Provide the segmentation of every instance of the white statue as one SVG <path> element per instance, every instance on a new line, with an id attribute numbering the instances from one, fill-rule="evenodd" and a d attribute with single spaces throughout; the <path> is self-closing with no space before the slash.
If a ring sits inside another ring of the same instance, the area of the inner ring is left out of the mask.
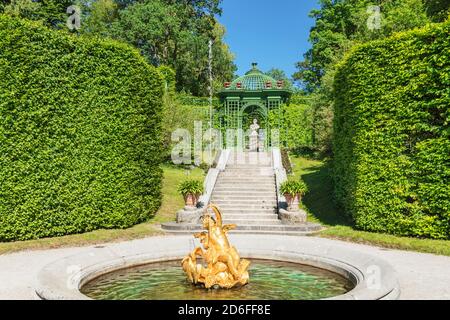
<path id="1" fill-rule="evenodd" d="M 254 119 L 253 123 L 250 127 L 250 137 L 249 135 L 250 141 L 250 145 L 249 147 L 250 151 L 255 152 L 259 151 L 258 150 L 258 145 L 259 135 L 258 131 L 260 128 L 257 119 Z"/>

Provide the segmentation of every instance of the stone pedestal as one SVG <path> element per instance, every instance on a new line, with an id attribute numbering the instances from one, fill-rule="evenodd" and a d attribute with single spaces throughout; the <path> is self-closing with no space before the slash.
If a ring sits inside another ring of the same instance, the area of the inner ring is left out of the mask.
<path id="1" fill-rule="evenodd" d="M 258 150 L 258 135 L 250 135 L 249 140 L 249 151 L 252 152 L 257 152 Z"/>
<path id="2" fill-rule="evenodd" d="M 299 209 L 295 211 L 288 211 L 284 209 L 280 209 L 279 214 L 279 216 L 283 224 L 291 225 L 306 224 L 307 220 L 307 214 L 305 210 Z"/>
<path id="3" fill-rule="evenodd" d="M 203 215 L 203 209 L 199 209 L 195 207 L 186 207 L 178 212 L 177 213 L 177 223 L 182 224 L 197 224 L 201 223 L 201 219 Z"/>

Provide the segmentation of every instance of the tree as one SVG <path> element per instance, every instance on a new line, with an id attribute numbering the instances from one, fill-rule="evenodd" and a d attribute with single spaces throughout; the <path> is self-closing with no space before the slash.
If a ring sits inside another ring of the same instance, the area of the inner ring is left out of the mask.
<path id="1" fill-rule="evenodd" d="M 450 12 L 450 2 L 447 0 L 429 0 L 425 2 L 426 11 L 431 20 L 435 22 L 442 22 L 449 18 Z"/>
<path id="2" fill-rule="evenodd" d="M 82 33 L 93 34 L 103 37 L 106 37 L 110 35 L 112 24 L 117 20 L 118 16 L 118 3 L 113 0 L 98 0 L 92 3 L 88 2 L 82 2 L 83 12 L 86 12 L 84 16 L 85 16 L 82 26 Z"/>
<path id="3" fill-rule="evenodd" d="M 427 17 L 423 0 L 379 0 L 375 3 L 381 8 L 381 24 L 379 29 L 371 30 L 366 26 L 371 14 L 368 8 L 374 5 L 374 1 L 370 0 L 320 0 L 321 9 L 313 10 L 309 15 L 317 21 L 309 34 L 312 47 L 304 56 L 303 60 L 297 63 L 298 70 L 293 76 L 295 80 L 301 82 L 310 92 L 321 86 L 321 80 L 327 71 L 340 61 L 346 52 L 357 43 L 384 38 L 391 35 L 395 32 L 408 30 L 423 26 L 431 20 Z"/>
<path id="4" fill-rule="evenodd" d="M 226 30 L 215 19 L 211 20 L 211 16 L 204 13 L 214 9 L 213 4 L 219 1 L 184 1 L 149 0 L 129 5 L 123 10 L 119 11 L 119 17 L 112 25 L 112 37 L 129 43 L 138 48 L 151 64 L 156 66 L 165 65 L 172 67 L 176 71 L 178 91 L 185 91 L 195 95 L 207 95 L 209 83 L 208 74 L 208 44 L 210 39 L 214 39 L 213 50 L 214 54 L 213 71 L 216 79 L 222 81 L 230 80 L 234 74 L 235 68 L 233 57 L 228 48 L 222 41 Z M 210 6 L 198 7 L 200 3 L 210 3 Z"/>
<path id="5" fill-rule="evenodd" d="M 291 79 L 289 79 L 285 72 L 283 70 L 275 68 L 273 68 L 266 72 L 265 73 L 265 74 L 275 79 L 275 80 L 284 81 L 285 85 L 288 89 L 293 89 L 293 83 Z"/>
<path id="6" fill-rule="evenodd" d="M 334 95 L 333 91 L 334 75 L 337 64 L 341 62 L 345 54 L 354 46 L 361 43 L 390 36 L 395 32 L 408 30 L 416 27 L 420 27 L 430 22 L 423 0 L 320 0 L 320 9 L 311 11 L 310 16 L 315 19 L 315 24 L 310 33 L 311 49 L 304 55 L 303 60 L 297 63 L 297 72 L 292 76 L 311 96 L 310 102 L 314 113 L 314 141 L 316 149 L 324 153 L 330 152 L 332 130 L 333 108 Z M 379 28 L 369 28 L 367 23 L 375 11 L 367 9 L 377 4 L 380 8 L 380 21 Z"/>
<path id="7" fill-rule="evenodd" d="M 68 16 L 67 13 L 67 8 L 73 4 L 73 2 L 69 0 L 3 0 L 1 9 L 2 9 L 4 13 L 15 16 L 32 20 L 42 21 L 45 25 L 57 28 L 62 28 L 65 24 Z"/>

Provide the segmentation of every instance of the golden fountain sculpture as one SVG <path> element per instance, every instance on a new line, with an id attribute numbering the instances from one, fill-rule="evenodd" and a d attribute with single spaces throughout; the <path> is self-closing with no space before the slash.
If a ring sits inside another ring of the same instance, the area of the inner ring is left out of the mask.
<path id="1" fill-rule="evenodd" d="M 230 288 L 247 285 L 249 281 L 249 276 L 248 269 L 250 265 L 250 260 L 241 259 L 235 247 L 230 245 L 227 235 L 228 232 L 236 228 L 236 225 L 223 225 L 222 215 L 219 209 L 215 205 L 210 205 L 206 210 L 203 220 L 203 228 L 208 231 L 193 235 L 202 243 L 203 247 L 198 247 L 182 261 L 182 266 L 188 277 L 189 281 L 196 285 L 204 285 L 206 289 L 215 288 L 232 289 Z M 216 217 L 215 219 L 208 213 L 208 209 L 212 209 Z M 202 259 L 204 264 L 197 263 L 198 258 Z"/>

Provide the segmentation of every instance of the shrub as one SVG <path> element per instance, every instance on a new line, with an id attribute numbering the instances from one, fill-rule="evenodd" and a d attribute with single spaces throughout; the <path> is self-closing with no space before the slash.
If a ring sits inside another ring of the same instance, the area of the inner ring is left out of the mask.
<path id="1" fill-rule="evenodd" d="M 282 163 L 283 167 L 286 171 L 287 174 L 292 174 L 293 170 L 291 161 L 290 160 L 289 153 L 287 149 L 283 148 L 281 149 Z"/>
<path id="2" fill-rule="evenodd" d="M 450 21 L 443 24 L 431 25 L 423 29 L 399 34 L 385 40 L 368 43 L 356 49 L 339 68 L 335 81 L 334 166 L 335 195 L 338 201 L 353 218 L 357 227 L 363 230 L 389 233 L 398 235 L 446 239 L 450 238 L 450 168 L 449 164 L 450 144 L 449 135 L 450 75 Z"/>
<path id="3" fill-rule="evenodd" d="M 280 189 L 280 193 L 284 195 L 288 194 L 294 197 L 297 195 L 303 196 L 308 192 L 308 188 L 305 182 L 301 180 L 288 180 L 281 184 Z"/>
<path id="4" fill-rule="evenodd" d="M 178 186 L 178 191 L 181 195 L 185 196 L 189 194 L 191 194 L 197 196 L 201 195 L 204 191 L 203 182 L 196 180 L 187 180 L 183 182 Z"/>
<path id="5" fill-rule="evenodd" d="M 148 65 L 136 50 L 120 43 L 73 36 L 50 30 L 37 23 L 0 15 L 0 241 L 24 240 L 85 232 L 102 228 L 126 228 L 149 219 L 160 206 L 162 172 L 159 166 L 162 146 L 160 138 L 162 79 L 156 69 Z"/>

